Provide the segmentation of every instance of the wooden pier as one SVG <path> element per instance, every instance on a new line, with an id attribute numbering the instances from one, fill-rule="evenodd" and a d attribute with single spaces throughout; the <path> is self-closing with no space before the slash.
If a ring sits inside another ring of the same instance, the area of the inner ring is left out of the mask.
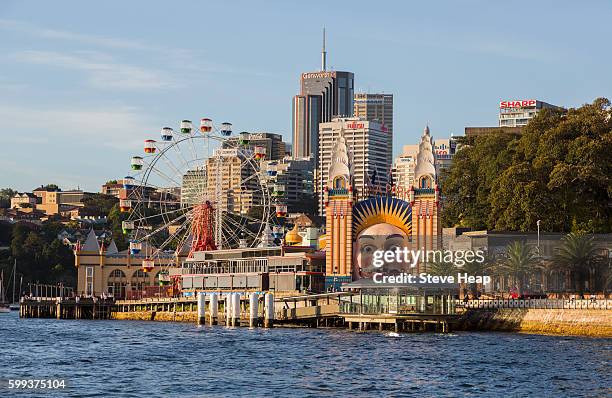
<path id="1" fill-rule="evenodd" d="M 111 319 L 112 312 L 114 311 L 114 299 L 90 298 L 65 298 L 59 297 L 55 298 L 45 297 L 39 297 L 37 298 L 22 298 L 20 305 L 20 318 L 44 318 L 67 319 Z"/>
<path id="2" fill-rule="evenodd" d="M 173 298 L 155 298 L 136 300 L 115 300 L 111 298 L 56 298 L 42 297 L 21 299 L 20 316 L 24 318 L 87 319 L 107 319 L 192 322 L 202 324 L 259 327 L 257 326 L 337 327 L 360 331 L 377 330 L 388 330 L 398 332 L 420 332 L 429 331 L 447 333 L 459 317 L 454 313 L 438 313 L 413 311 L 397 313 L 362 313 L 359 309 L 363 307 L 353 301 L 357 294 L 349 292 L 341 292 L 309 295 L 289 296 L 274 298 L 272 294 L 237 293 L 207 292 L 201 296 Z M 266 301 L 266 296 L 270 296 L 272 303 Z"/>

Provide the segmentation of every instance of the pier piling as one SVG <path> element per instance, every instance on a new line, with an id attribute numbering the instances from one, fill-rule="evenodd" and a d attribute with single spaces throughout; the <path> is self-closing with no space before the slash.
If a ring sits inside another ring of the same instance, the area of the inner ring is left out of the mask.
<path id="1" fill-rule="evenodd" d="M 232 293 L 228 293 L 225 295 L 224 302 L 224 308 L 225 324 L 226 326 L 230 326 L 231 313 L 232 305 Z"/>
<path id="2" fill-rule="evenodd" d="M 232 325 L 235 326 L 240 326 L 241 316 L 241 298 L 240 293 L 235 293 L 234 295 L 233 293 L 233 298 L 232 303 L 233 301 L 232 316 Z"/>
<path id="3" fill-rule="evenodd" d="M 217 293 L 213 293 L 210 295 L 209 310 L 209 317 L 210 325 L 216 325 L 217 323 L 218 311 L 218 298 Z"/>
<path id="4" fill-rule="evenodd" d="M 265 314 L 264 327 L 269 328 L 273 327 L 274 319 L 274 295 L 271 293 L 266 293 L 265 298 Z"/>
<path id="5" fill-rule="evenodd" d="M 250 296 L 249 308 L 250 316 L 250 324 L 249 322 L 250 327 L 255 327 L 259 325 L 258 310 L 258 306 L 259 296 L 257 293 L 253 292 Z"/>
<path id="6" fill-rule="evenodd" d="M 204 293 L 200 292 L 197 297 L 197 321 L 199 325 L 201 325 L 205 324 L 205 312 L 206 296 Z"/>

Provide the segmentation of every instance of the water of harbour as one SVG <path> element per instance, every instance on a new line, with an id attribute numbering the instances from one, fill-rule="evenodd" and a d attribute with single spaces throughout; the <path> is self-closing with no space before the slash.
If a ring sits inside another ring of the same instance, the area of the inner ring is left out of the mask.
<path id="1" fill-rule="evenodd" d="M 487 397 L 602 397 L 612 395 L 612 339 L 546 336 L 502 333 L 400 334 L 385 332 L 362 333 L 337 329 L 259 329 L 198 326 L 193 324 L 129 321 L 91 321 L 35 319 L 19 319 L 17 313 L 0 314 L 0 378 L 4 379 L 0 396 L 149 397 L 285 396 L 290 397 L 354 396 Z M 17 391 L 5 389 L 8 378 L 64 379 L 68 385 L 64 391 Z"/>

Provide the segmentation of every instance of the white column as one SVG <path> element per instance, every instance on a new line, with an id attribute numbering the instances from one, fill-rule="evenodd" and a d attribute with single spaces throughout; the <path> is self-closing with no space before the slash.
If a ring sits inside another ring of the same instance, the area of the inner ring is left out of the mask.
<path id="1" fill-rule="evenodd" d="M 265 314 L 264 327 L 268 328 L 273 326 L 274 320 L 274 295 L 271 293 L 266 293 L 265 298 Z"/>
<path id="2" fill-rule="evenodd" d="M 225 325 L 228 326 L 231 324 L 231 320 L 232 302 L 232 293 L 227 293 L 225 297 L 224 303 L 225 315 Z"/>
<path id="3" fill-rule="evenodd" d="M 205 293 L 201 292 L 199 292 L 197 298 L 197 321 L 199 325 L 205 324 L 205 308 L 206 298 Z"/>
<path id="4" fill-rule="evenodd" d="M 250 327 L 254 327 L 258 326 L 259 321 L 258 314 L 258 305 L 259 297 L 257 293 L 253 292 L 250 296 L 249 310 L 250 314 Z"/>
<path id="5" fill-rule="evenodd" d="M 215 325 L 217 324 L 218 310 L 218 298 L 217 293 L 211 293 L 210 297 L 209 308 L 210 325 Z"/>
<path id="6" fill-rule="evenodd" d="M 232 325 L 235 326 L 240 326 L 241 308 L 240 304 L 240 300 L 241 298 L 240 293 L 237 293 L 233 294 L 233 299 L 232 320 Z"/>

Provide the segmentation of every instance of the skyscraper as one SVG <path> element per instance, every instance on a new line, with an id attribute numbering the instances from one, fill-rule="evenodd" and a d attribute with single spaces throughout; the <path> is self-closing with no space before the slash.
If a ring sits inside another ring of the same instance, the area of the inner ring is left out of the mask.
<path id="1" fill-rule="evenodd" d="M 293 111 L 292 126 L 293 134 L 292 149 L 294 158 L 313 157 L 316 165 L 318 153 L 318 141 L 319 123 L 327 122 L 337 116 L 353 116 L 354 88 L 354 76 L 352 72 L 332 71 L 327 71 L 326 66 L 325 31 L 323 31 L 323 47 L 321 55 L 321 71 L 302 73 L 300 80 L 300 93 L 293 98 Z"/>
<path id="2" fill-rule="evenodd" d="M 369 121 L 376 121 L 382 124 L 384 132 L 386 130 L 388 134 L 388 152 L 390 157 L 392 155 L 393 135 L 393 94 L 382 94 L 356 93 L 354 96 L 354 116 L 364 118 Z M 389 158 L 389 163 L 391 163 L 393 159 Z"/>

